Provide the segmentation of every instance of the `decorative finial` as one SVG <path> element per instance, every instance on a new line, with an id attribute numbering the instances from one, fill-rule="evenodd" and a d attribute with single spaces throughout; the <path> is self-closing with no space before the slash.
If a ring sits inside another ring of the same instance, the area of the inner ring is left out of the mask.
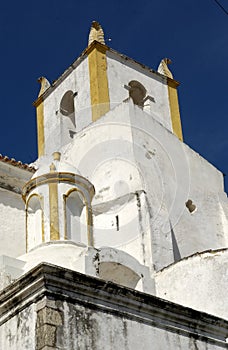
<path id="1" fill-rule="evenodd" d="M 92 24 L 89 35 L 88 46 L 95 40 L 101 43 L 101 44 L 105 44 L 104 35 L 104 34 L 103 30 L 101 26 L 97 21 L 93 21 Z"/>
<path id="2" fill-rule="evenodd" d="M 61 153 L 57 151 L 52 154 L 53 158 L 53 160 L 55 160 L 60 161 L 61 155 Z"/>
<path id="3" fill-rule="evenodd" d="M 38 97 L 42 95 L 50 86 L 50 84 L 48 80 L 44 77 L 42 77 L 44 76 L 40 77 L 39 76 L 38 81 L 41 85 L 41 86 Z"/>
<path id="4" fill-rule="evenodd" d="M 168 65 L 172 63 L 172 61 L 168 58 L 164 58 L 160 63 L 158 68 L 158 72 L 172 79 L 173 79 L 173 76 L 171 72 L 168 67 Z"/>
<path id="5" fill-rule="evenodd" d="M 52 164 L 51 162 L 50 167 L 50 172 L 55 172 L 56 170 L 56 168 L 53 162 Z"/>

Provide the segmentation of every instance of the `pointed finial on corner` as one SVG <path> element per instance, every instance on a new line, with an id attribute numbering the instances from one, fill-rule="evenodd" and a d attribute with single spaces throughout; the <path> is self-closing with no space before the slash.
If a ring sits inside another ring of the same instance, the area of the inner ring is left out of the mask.
<path id="1" fill-rule="evenodd" d="M 51 163 L 49 169 L 50 167 L 50 172 L 55 172 L 56 170 L 56 168 L 54 164 L 55 163 Z"/>
<path id="2" fill-rule="evenodd" d="M 165 59 L 162 59 L 160 63 L 158 68 L 158 72 L 172 79 L 173 79 L 173 76 L 171 72 L 168 67 L 168 65 L 172 63 L 171 59 L 167 58 L 163 58 Z"/>
<path id="3" fill-rule="evenodd" d="M 55 160 L 60 161 L 61 155 L 61 153 L 57 151 L 56 151 L 51 155 L 53 156 L 53 160 Z"/>
<path id="4" fill-rule="evenodd" d="M 38 97 L 42 95 L 50 86 L 50 84 L 48 80 L 44 77 L 42 77 L 44 76 L 40 77 L 39 76 L 38 81 L 41 85 L 41 87 L 39 92 Z"/>
<path id="5" fill-rule="evenodd" d="M 88 46 L 95 40 L 101 43 L 101 44 L 105 44 L 104 35 L 104 34 L 103 30 L 101 26 L 97 21 L 93 21 L 91 27 L 89 35 Z"/>

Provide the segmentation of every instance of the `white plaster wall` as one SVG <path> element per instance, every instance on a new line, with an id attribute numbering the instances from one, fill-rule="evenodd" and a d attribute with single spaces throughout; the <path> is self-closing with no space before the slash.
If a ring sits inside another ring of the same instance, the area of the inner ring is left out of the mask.
<path id="1" fill-rule="evenodd" d="M 190 336 L 176 333 L 141 322 L 137 322 L 137 320 L 131 320 L 122 316 L 118 317 L 109 313 L 105 313 L 99 310 L 90 310 L 78 305 L 74 305 L 65 302 L 61 305 L 64 320 L 63 331 L 64 336 L 58 332 L 57 342 L 57 346 L 62 349 L 73 349 L 77 350 L 81 349 L 106 350 L 117 350 L 121 349 L 128 350 L 134 350 L 138 349 L 149 350 L 181 350 L 185 349 L 210 350 L 216 350 L 221 347 L 202 340 L 196 339 Z"/>
<path id="2" fill-rule="evenodd" d="M 0 326 L 0 349 L 5 350 L 36 350 L 35 338 L 36 308 L 36 304 L 32 304 L 8 320 Z"/>
<path id="3" fill-rule="evenodd" d="M 48 321 L 54 323 L 55 319 L 49 317 L 56 312 L 61 313 L 61 320 L 60 325 L 55 326 L 55 348 L 66 350 L 72 349 L 77 350 L 87 349 L 100 350 L 134 350 L 138 349 L 149 350 L 163 350 L 167 349 L 172 350 L 214 350 L 223 349 L 226 347 L 224 340 L 214 344 L 212 339 L 198 337 L 197 334 L 189 334 L 187 329 L 186 333 L 179 332 L 178 322 L 176 329 L 169 330 L 154 317 L 153 321 L 148 319 L 144 322 L 140 319 L 124 317 L 122 313 L 116 315 L 96 308 L 95 310 L 83 305 L 58 300 L 49 302 L 54 306 L 51 312 L 47 313 L 47 319 L 42 320 L 45 324 L 44 328 L 46 345 L 52 338 L 53 332 L 48 333 L 49 329 L 53 331 L 48 325 Z M 35 350 L 37 346 L 36 336 L 40 336 L 42 330 L 36 333 L 37 309 L 37 304 L 32 304 L 0 325 L 0 348 L 6 350 Z M 43 342 L 39 341 L 40 345 Z M 49 349 L 49 346 L 44 347 Z"/>
<path id="4" fill-rule="evenodd" d="M 219 212 L 223 229 L 225 237 L 225 247 L 228 247 L 228 227 L 227 223 L 228 221 L 228 207 L 227 203 L 228 199 L 227 198 L 227 194 L 224 192 L 220 192 L 219 197 Z"/>
<path id="5" fill-rule="evenodd" d="M 94 184 L 96 184 L 96 194 L 94 200 L 94 205 L 111 200 L 142 188 L 142 177 L 137 166 L 136 167 L 133 151 L 132 131 L 130 125 L 129 108 L 126 102 L 108 113 L 106 116 L 93 123 L 77 135 L 71 144 L 62 149 L 62 155 L 64 160 L 74 165 L 78 170 L 79 174 L 89 179 Z"/>
<path id="6" fill-rule="evenodd" d="M 29 252 L 21 256 L 20 259 L 24 264 L 22 273 L 25 273 L 39 264 L 45 262 L 67 268 L 82 273 L 94 276 L 142 291 L 152 294 L 154 294 L 154 281 L 151 277 L 149 269 L 144 266 L 144 264 L 140 264 L 136 256 L 130 256 L 122 251 L 108 247 L 104 247 L 97 249 L 78 243 L 77 244 L 71 241 L 57 241 L 48 243 L 42 244 Z M 125 280 L 125 277 L 128 276 L 129 280 Z"/>
<path id="7" fill-rule="evenodd" d="M 223 191 L 223 178 L 220 172 L 166 129 L 151 116 L 144 112 L 130 101 L 129 103 L 123 103 L 111 111 L 77 135 L 74 141 L 62 150 L 64 159 L 78 168 L 80 173 L 91 181 L 95 187 L 96 193 L 93 203 L 94 210 L 99 212 L 94 219 L 95 233 L 106 221 L 110 233 L 114 232 L 111 226 L 114 216 L 110 220 L 107 214 L 109 206 L 115 207 L 115 214 L 119 211 L 121 217 L 122 204 L 121 199 L 126 202 L 127 195 L 141 191 L 145 191 L 145 200 L 149 219 L 148 228 L 151 232 L 151 254 L 156 271 L 183 257 L 199 251 L 224 247 L 227 241 L 227 200 Z M 184 204 L 190 198 L 198 209 L 191 214 Z M 126 220 L 134 213 L 128 209 L 128 214 L 124 215 Z M 137 225 L 131 228 L 137 237 Z M 104 238 L 102 233 L 99 239 L 99 246 Z M 122 243 L 126 247 L 125 235 Z"/>
<path id="8" fill-rule="evenodd" d="M 25 206 L 23 201 L 20 195 L 10 191 L 5 190 L 0 188 L 0 242 L 1 240 L 0 249 L 0 255 L 7 255 L 13 257 L 17 257 L 25 252 L 26 247 L 25 238 Z"/>
<path id="9" fill-rule="evenodd" d="M 27 253 L 21 256 L 20 259 L 25 262 L 24 271 L 25 273 L 42 262 L 46 262 L 52 264 L 64 267 L 78 272 L 85 273 L 85 258 L 84 258 L 86 251 L 86 246 L 82 244 L 75 244 L 69 241 L 62 242 L 57 240 L 56 242 L 46 243 L 39 246 Z"/>
<path id="10" fill-rule="evenodd" d="M 110 203 L 105 203 L 99 207 L 100 212 L 96 210 L 98 206 L 93 206 L 94 216 L 94 243 L 97 248 L 104 246 L 115 247 L 131 255 L 141 263 L 147 266 L 152 266 L 151 235 L 149 224 L 147 208 L 145 202 L 144 193 L 136 193 L 123 197 L 123 202 L 119 199 L 112 203 L 114 205 L 110 207 Z"/>
<path id="11" fill-rule="evenodd" d="M 99 214 L 94 216 L 94 229 L 95 245 L 96 247 L 105 246 L 118 247 L 129 242 L 134 240 L 138 237 L 139 233 L 139 228 L 137 203 L 135 198 L 133 197 L 130 202 L 123 203 L 122 207 L 121 209 L 121 204 L 115 206 L 106 211 L 106 210 Z"/>
<path id="12" fill-rule="evenodd" d="M 193 256 L 185 259 L 159 272 L 155 275 L 156 291 L 157 296 L 179 304 L 212 314 L 225 319 L 228 319 L 228 297 L 227 293 L 228 285 L 228 249 L 224 250 L 221 250 L 199 254 Z"/>
<path id="13" fill-rule="evenodd" d="M 44 119 L 45 141 L 45 154 L 51 154 L 55 151 L 60 149 L 66 142 L 67 144 L 66 138 L 63 134 L 65 129 L 61 127 L 67 117 L 61 115 L 60 110 L 60 103 L 63 96 L 68 90 L 71 90 L 78 95 L 74 97 L 75 107 L 76 133 L 84 127 L 88 125 L 91 121 L 90 95 L 88 59 L 86 58 L 82 61 L 81 61 L 77 67 L 61 82 L 44 101 Z M 69 136 L 68 141 L 69 142 L 73 141 Z"/>
<path id="14" fill-rule="evenodd" d="M 163 128 L 155 121 L 151 119 L 138 108 L 133 106 L 131 113 L 131 119 L 134 149 L 136 161 L 143 177 L 151 215 L 152 232 L 158 232 L 157 238 L 154 242 L 154 247 L 164 247 L 171 234 L 172 245 L 174 250 L 174 240 L 176 240 L 178 250 L 181 258 L 189 255 L 195 252 L 212 248 L 215 249 L 226 246 L 226 236 L 228 223 L 220 208 L 221 197 L 223 196 L 223 178 L 222 174 L 203 158 Z M 191 215 L 184 203 L 190 198 L 198 209 Z M 228 207 L 228 201 L 224 199 L 223 203 L 226 208 Z M 158 263 L 157 268 L 163 267 Z M 170 250 L 169 245 L 168 247 L 167 254 Z M 163 253 L 163 257 L 168 256 Z"/>
<path id="15" fill-rule="evenodd" d="M 131 80 L 137 80 L 146 88 L 147 92 L 146 96 L 149 95 L 154 98 L 154 102 L 146 101 L 145 106 L 145 110 L 150 114 L 152 113 L 154 118 L 165 126 L 168 130 L 172 131 L 172 124 L 171 120 L 167 86 L 166 79 L 159 76 L 145 68 L 135 62 L 119 56 L 112 52 L 107 51 L 107 69 L 111 109 L 124 100 L 129 97 L 129 91 L 123 86 L 128 84 Z"/>
<path id="16" fill-rule="evenodd" d="M 20 260 L 17 258 L 13 258 L 5 255 L 1 255 L 0 258 L 0 290 L 4 289 L 6 287 L 22 275 L 23 272 L 24 262 Z"/>

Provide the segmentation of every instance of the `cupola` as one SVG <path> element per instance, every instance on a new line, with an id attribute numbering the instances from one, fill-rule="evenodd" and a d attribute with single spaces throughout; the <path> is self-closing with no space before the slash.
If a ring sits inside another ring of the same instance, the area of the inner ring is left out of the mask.
<path id="1" fill-rule="evenodd" d="M 30 181 L 23 187 L 23 197 L 26 207 L 26 240 L 27 252 L 39 245 L 47 242 L 68 240 L 77 243 L 83 243 L 89 246 L 93 246 L 92 217 L 91 202 L 95 192 L 92 184 L 85 178 L 78 174 L 78 170 L 71 165 L 62 161 L 60 152 L 54 152 L 52 156 L 52 161 L 43 159 L 40 166 Z"/>

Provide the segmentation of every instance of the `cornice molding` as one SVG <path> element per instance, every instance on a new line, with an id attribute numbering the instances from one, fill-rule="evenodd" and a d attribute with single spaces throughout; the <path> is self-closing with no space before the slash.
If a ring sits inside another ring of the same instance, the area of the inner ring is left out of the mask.
<path id="1" fill-rule="evenodd" d="M 123 317 L 125 317 L 156 327 L 187 336 L 191 336 L 206 342 L 219 345 L 222 348 L 227 348 L 227 344 L 225 340 L 228 334 L 228 321 L 202 312 L 198 311 L 134 290 L 109 282 L 105 281 L 67 269 L 49 264 L 42 263 L 30 271 L 6 288 L 0 294 L 0 325 L 9 318 L 32 303 L 36 303 L 44 297 L 56 300 L 62 300 L 71 303 L 80 303 L 90 308 L 94 308 Z"/>

